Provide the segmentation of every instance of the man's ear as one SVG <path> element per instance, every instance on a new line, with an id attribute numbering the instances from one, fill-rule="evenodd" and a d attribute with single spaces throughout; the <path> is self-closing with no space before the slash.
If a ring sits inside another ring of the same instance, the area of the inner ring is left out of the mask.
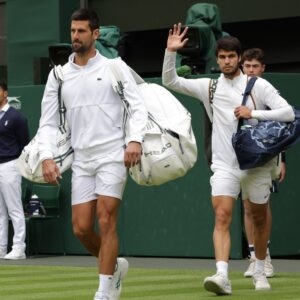
<path id="1" fill-rule="evenodd" d="M 4 97 L 7 98 L 8 96 L 8 92 L 6 91 L 4 91 Z"/>
<path id="2" fill-rule="evenodd" d="M 95 40 L 97 40 L 100 36 L 100 30 L 99 29 L 95 29 L 93 33 L 94 39 Z"/>

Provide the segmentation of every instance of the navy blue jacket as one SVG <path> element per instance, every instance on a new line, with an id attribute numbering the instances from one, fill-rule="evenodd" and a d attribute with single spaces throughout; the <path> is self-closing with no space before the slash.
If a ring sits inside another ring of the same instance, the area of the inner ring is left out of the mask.
<path id="1" fill-rule="evenodd" d="M 12 107 L 10 107 L 5 113 L 0 121 L 0 163 L 4 163 L 18 158 L 22 151 L 24 146 L 28 144 L 30 140 L 27 119 L 19 111 Z"/>

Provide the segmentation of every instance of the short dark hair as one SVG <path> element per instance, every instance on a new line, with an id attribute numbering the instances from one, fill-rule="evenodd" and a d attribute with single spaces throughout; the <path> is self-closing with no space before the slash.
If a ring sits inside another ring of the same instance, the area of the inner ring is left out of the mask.
<path id="1" fill-rule="evenodd" d="M 3 91 L 7 91 L 7 85 L 6 80 L 2 79 L 0 79 L 0 87 Z"/>
<path id="2" fill-rule="evenodd" d="M 72 14 L 71 19 L 71 21 L 89 21 L 89 25 L 92 32 L 93 31 L 96 29 L 99 29 L 100 25 L 99 17 L 95 11 L 87 8 L 82 8 L 77 10 Z"/>
<path id="3" fill-rule="evenodd" d="M 242 47 L 240 42 L 238 38 L 231 36 L 224 36 L 219 39 L 218 39 L 216 44 L 215 53 L 216 57 L 217 57 L 220 50 L 229 51 L 234 51 L 236 52 L 238 56 L 240 56 L 242 52 Z"/>
<path id="4" fill-rule="evenodd" d="M 254 59 L 258 61 L 263 65 L 265 64 L 265 61 L 264 56 L 265 58 L 264 51 L 260 48 L 252 48 L 245 50 L 242 55 L 241 62 L 242 65 L 246 60 L 249 61 L 253 60 Z"/>

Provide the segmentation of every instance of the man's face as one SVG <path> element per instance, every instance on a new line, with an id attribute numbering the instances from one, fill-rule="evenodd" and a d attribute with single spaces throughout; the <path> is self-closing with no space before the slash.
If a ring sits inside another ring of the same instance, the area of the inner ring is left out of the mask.
<path id="1" fill-rule="evenodd" d="M 251 76 L 257 76 L 261 77 L 265 69 L 265 65 L 258 61 L 259 60 L 253 59 L 251 60 L 245 60 L 242 66 L 243 70 L 244 73 Z"/>
<path id="2" fill-rule="evenodd" d="M 227 77 L 232 78 L 239 74 L 240 71 L 239 66 L 240 61 L 241 57 L 234 51 L 230 51 L 220 50 L 217 57 L 217 62 L 222 73 Z"/>
<path id="3" fill-rule="evenodd" d="M 0 86 L 0 107 L 3 107 L 7 102 L 7 98 L 8 94 L 6 90 L 5 92 Z"/>
<path id="4" fill-rule="evenodd" d="M 92 31 L 91 30 L 89 26 L 89 21 L 72 21 L 71 24 L 71 39 L 73 51 L 77 53 L 85 53 L 89 51 L 94 45 L 95 40 L 96 40 L 99 34 L 99 29 Z"/>

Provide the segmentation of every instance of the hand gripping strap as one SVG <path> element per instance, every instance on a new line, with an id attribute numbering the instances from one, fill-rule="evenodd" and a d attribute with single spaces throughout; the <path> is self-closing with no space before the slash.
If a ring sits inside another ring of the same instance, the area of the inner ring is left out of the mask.
<path id="1" fill-rule="evenodd" d="M 257 77 L 255 76 L 251 76 L 247 83 L 245 90 L 243 94 L 243 97 L 241 105 L 245 105 L 253 87 L 257 79 Z M 244 119 L 242 118 L 240 119 L 239 120 L 237 130 L 239 130 L 242 126 L 244 123 Z"/>

